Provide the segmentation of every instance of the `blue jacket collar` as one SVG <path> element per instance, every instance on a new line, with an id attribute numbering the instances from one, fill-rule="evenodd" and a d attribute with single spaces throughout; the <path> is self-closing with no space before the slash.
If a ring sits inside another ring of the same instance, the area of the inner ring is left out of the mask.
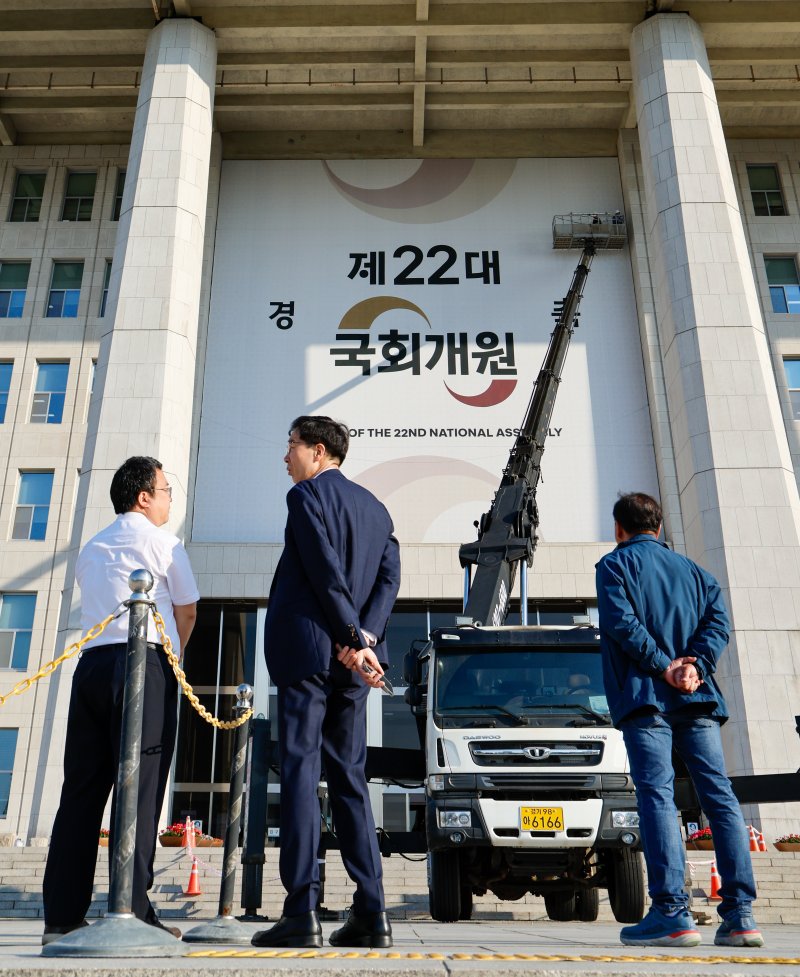
<path id="1" fill-rule="evenodd" d="M 618 543 L 616 549 L 621 549 L 636 543 L 649 542 L 658 544 L 668 549 L 667 543 L 647 533 L 641 533 L 643 534 L 638 534 L 625 541 Z"/>

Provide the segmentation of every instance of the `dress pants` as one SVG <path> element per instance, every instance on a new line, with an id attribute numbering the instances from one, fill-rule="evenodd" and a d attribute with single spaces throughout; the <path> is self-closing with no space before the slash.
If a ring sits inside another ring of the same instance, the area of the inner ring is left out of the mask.
<path id="1" fill-rule="evenodd" d="M 99 833 L 106 801 L 116 782 L 119 760 L 126 649 L 124 642 L 84 650 L 74 673 L 67 724 L 64 763 L 64 778 L 59 807 L 53 828 L 43 885 L 45 923 L 50 926 L 69 926 L 83 921 L 91 902 Z M 133 878 L 132 911 L 136 917 L 148 923 L 157 919 L 147 894 L 153 880 L 153 866 L 159 818 L 173 753 L 177 723 L 177 681 L 160 646 L 148 644 L 142 724 L 142 737 Z M 113 832 L 114 809 L 112 803 L 111 827 Z M 113 837 L 108 849 L 111 860 Z"/>
<path id="2" fill-rule="evenodd" d="M 358 680 L 353 685 L 350 672 L 335 661 L 330 672 L 322 672 L 278 690 L 278 719 L 281 787 L 280 824 L 280 876 L 287 893 L 283 915 L 294 916 L 317 909 L 319 893 L 319 868 L 317 860 L 320 831 L 320 809 L 317 791 L 323 760 L 334 826 L 345 868 L 357 887 L 352 903 L 357 913 L 384 912 L 381 860 L 364 771 L 366 758 L 366 705 L 370 688 Z"/>

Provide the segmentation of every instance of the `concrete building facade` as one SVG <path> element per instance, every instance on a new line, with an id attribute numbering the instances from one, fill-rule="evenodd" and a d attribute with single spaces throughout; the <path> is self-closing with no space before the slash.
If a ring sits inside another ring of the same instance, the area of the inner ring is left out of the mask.
<path id="1" fill-rule="evenodd" d="M 107 492 L 113 470 L 129 454 L 153 454 L 162 461 L 175 491 L 170 528 L 186 540 L 203 599 L 200 633 L 209 650 L 191 680 L 212 712 L 225 711 L 241 678 L 255 679 L 259 711 L 269 714 L 269 689 L 260 654 L 260 627 L 282 540 L 198 539 L 195 516 L 204 493 L 200 458 L 206 384 L 216 367 L 209 358 L 225 167 L 235 160 L 615 159 L 629 238 L 630 279 L 654 470 L 670 543 L 718 575 L 735 628 L 720 674 L 732 710 L 724 740 L 731 774 L 786 772 L 800 767 L 796 714 L 800 700 L 800 441 L 800 120 L 790 54 L 800 43 L 800 14 L 787 3 L 649 3 L 539 4 L 331 4 L 327 12 L 293 3 L 203 6 L 185 3 L 56 6 L 50 30 L 74 43 L 50 71 L 52 39 L 31 23 L 33 5 L 20 2 L 1 15 L 0 106 L 0 422 L 2 559 L 0 571 L 0 693 L 60 654 L 77 637 L 78 601 L 71 570 L 79 547 L 111 518 Z M 71 663 L 0 706 L 0 775 L 5 811 L 0 828 L 24 840 L 47 836 L 57 803 Z M 395 625 L 398 663 L 410 630 L 446 622 L 459 603 L 463 586 L 455 542 L 421 541 L 403 543 L 404 575 Z M 594 607 L 594 563 L 613 545 L 609 535 L 541 543 L 528 578 L 528 596 L 542 620 L 563 620 Z M 189 812 L 218 830 L 224 810 L 226 740 L 188 727 L 195 719 L 182 711 L 181 738 L 167 817 Z M 768 833 L 796 829 L 800 805 L 766 805 L 746 811 Z M 369 718 L 373 743 L 406 723 L 402 705 L 375 700 Z M 378 822 L 408 819 L 408 801 L 375 789 Z M 286 418 L 263 418 L 281 444 Z M 109 46 L 101 56 L 88 49 L 98 40 Z"/>

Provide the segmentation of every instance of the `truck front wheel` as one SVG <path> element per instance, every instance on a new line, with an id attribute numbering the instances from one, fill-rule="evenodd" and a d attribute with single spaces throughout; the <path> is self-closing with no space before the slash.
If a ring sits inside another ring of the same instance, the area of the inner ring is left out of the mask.
<path id="1" fill-rule="evenodd" d="M 441 922 L 455 922 L 461 917 L 462 890 L 459 851 L 434 851 L 429 853 L 429 904 L 431 918 Z"/>
<path id="2" fill-rule="evenodd" d="M 642 854 L 626 848 L 610 853 L 611 862 L 608 866 L 608 888 L 610 905 L 616 921 L 623 923 L 635 923 L 643 919 L 645 907 L 645 888 Z"/>
<path id="3" fill-rule="evenodd" d="M 577 904 L 576 893 L 573 889 L 572 891 L 557 891 L 544 894 L 544 899 L 546 911 L 549 918 L 555 921 L 571 921 L 576 918 Z"/>
<path id="4" fill-rule="evenodd" d="M 593 922 L 597 920 L 599 913 L 599 891 L 596 887 L 595 888 L 582 889 L 577 892 L 576 905 L 576 917 L 579 921 L 586 922 Z"/>

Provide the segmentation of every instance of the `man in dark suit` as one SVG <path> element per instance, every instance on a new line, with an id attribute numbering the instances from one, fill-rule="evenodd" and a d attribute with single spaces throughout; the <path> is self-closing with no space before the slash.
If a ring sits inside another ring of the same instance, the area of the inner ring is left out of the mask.
<path id="1" fill-rule="evenodd" d="M 385 631 L 400 583 L 399 548 L 387 510 L 371 493 L 346 479 L 340 470 L 350 442 L 347 427 L 325 416 L 301 416 L 292 422 L 285 462 L 294 486 L 287 495 L 288 516 L 284 549 L 273 581 L 265 630 L 266 661 L 277 691 L 281 774 L 280 875 L 287 892 L 282 918 L 270 929 L 254 934 L 254 946 L 322 946 L 321 929 L 316 911 L 319 891 L 318 849 L 320 824 L 317 790 L 323 758 L 332 814 L 345 866 L 356 887 L 349 918 L 329 939 L 334 946 L 392 946 L 391 929 L 385 912 L 381 863 L 364 770 L 366 757 L 366 705 L 370 687 L 382 687 L 383 664 L 387 662 Z"/>

